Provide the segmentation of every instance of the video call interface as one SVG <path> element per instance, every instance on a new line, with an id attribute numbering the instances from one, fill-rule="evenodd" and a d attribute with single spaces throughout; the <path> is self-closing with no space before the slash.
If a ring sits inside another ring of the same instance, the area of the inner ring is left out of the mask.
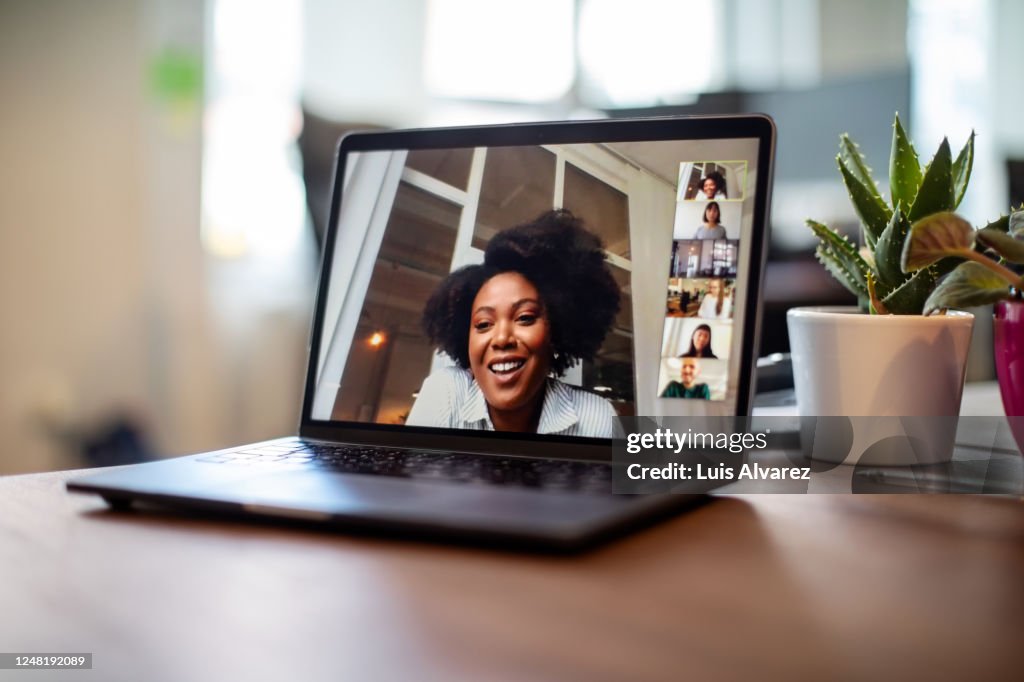
<path id="1" fill-rule="evenodd" d="M 546 435 L 611 438 L 614 416 L 694 416 L 734 414 L 737 396 L 758 146 L 756 138 L 378 151 L 348 154 L 319 351 L 312 419 L 445 429 L 525 432 Z"/>

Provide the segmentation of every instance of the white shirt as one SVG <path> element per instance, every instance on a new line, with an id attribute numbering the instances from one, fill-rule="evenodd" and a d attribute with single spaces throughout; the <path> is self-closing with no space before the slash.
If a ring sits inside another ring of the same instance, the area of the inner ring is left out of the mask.
<path id="1" fill-rule="evenodd" d="M 406 425 L 452 428 L 472 430 L 494 430 L 483 393 L 469 371 L 454 367 L 447 367 L 433 373 L 426 378 L 406 421 Z M 537 433 L 573 436 L 611 438 L 613 434 L 613 418 L 616 414 L 610 402 L 596 395 L 554 379 L 548 378 Z"/>
<path id="2" fill-rule="evenodd" d="M 728 200 L 726 193 L 719 189 L 716 192 L 714 199 L 708 199 L 707 196 L 700 185 L 698 185 L 696 194 L 693 198 L 693 200 L 702 201 L 709 201 L 713 200 L 717 201 L 724 200 Z"/>
<path id="3" fill-rule="evenodd" d="M 730 319 L 731 313 L 731 302 L 728 296 L 723 301 L 721 314 L 716 313 L 717 303 L 717 296 L 713 296 L 709 294 L 705 294 L 701 303 L 697 316 L 697 318 L 725 320 Z"/>

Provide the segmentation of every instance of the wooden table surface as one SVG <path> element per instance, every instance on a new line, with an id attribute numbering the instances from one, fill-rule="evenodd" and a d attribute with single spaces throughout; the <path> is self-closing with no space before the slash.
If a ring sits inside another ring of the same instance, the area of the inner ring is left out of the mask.
<path id="1" fill-rule="evenodd" d="M 722 499 L 580 557 L 549 557 L 134 512 L 110 512 L 98 498 L 66 494 L 63 482 L 76 471 L 0 478 L 0 652 L 93 652 L 93 671 L 0 672 L 0 679 L 135 680 L 635 680 L 824 679 L 1019 680 L 1024 667 L 1024 507 L 1016 500 L 962 496 L 769 495 Z"/>

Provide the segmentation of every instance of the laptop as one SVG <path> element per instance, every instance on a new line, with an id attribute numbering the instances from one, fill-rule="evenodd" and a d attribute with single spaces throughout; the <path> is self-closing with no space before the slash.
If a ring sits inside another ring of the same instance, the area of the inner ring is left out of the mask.
<path id="1" fill-rule="evenodd" d="M 296 436 L 95 473 L 68 482 L 69 491 L 101 495 L 112 507 L 147 506 L 314 524 L 354 531 L 574 550 L 641 526 L 706 498 L 702 495 L 613 495 L 612 444 L 618 417 L 748 415 L 751 408 L 775 137 L 770 117 L 747 115 L 563 122 L 358 133 L 346 135 L 338 144 L 333 189 L 312 327 L 300 424 Z"/>

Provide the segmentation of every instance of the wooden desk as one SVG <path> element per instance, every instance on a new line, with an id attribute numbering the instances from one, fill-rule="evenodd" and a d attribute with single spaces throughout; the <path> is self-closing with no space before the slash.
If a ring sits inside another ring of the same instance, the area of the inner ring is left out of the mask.
<path id="1" fill-rule="evenodd" d="M 135 680 L 636 680 L 823 679 L 1018 680 L 1024 667 L 1024 509 L 1018 501 L 964 496 L 759 496 L 723 498 L 662 525 L 578 558 L 541 557 L 149 514 L 109 512 L 99 499 L 68 495 L 62 487 L 71 472 L 0 478 L 0 652 L 94 652 L 94 671 L 0 673 L 0 679 Z"/>

